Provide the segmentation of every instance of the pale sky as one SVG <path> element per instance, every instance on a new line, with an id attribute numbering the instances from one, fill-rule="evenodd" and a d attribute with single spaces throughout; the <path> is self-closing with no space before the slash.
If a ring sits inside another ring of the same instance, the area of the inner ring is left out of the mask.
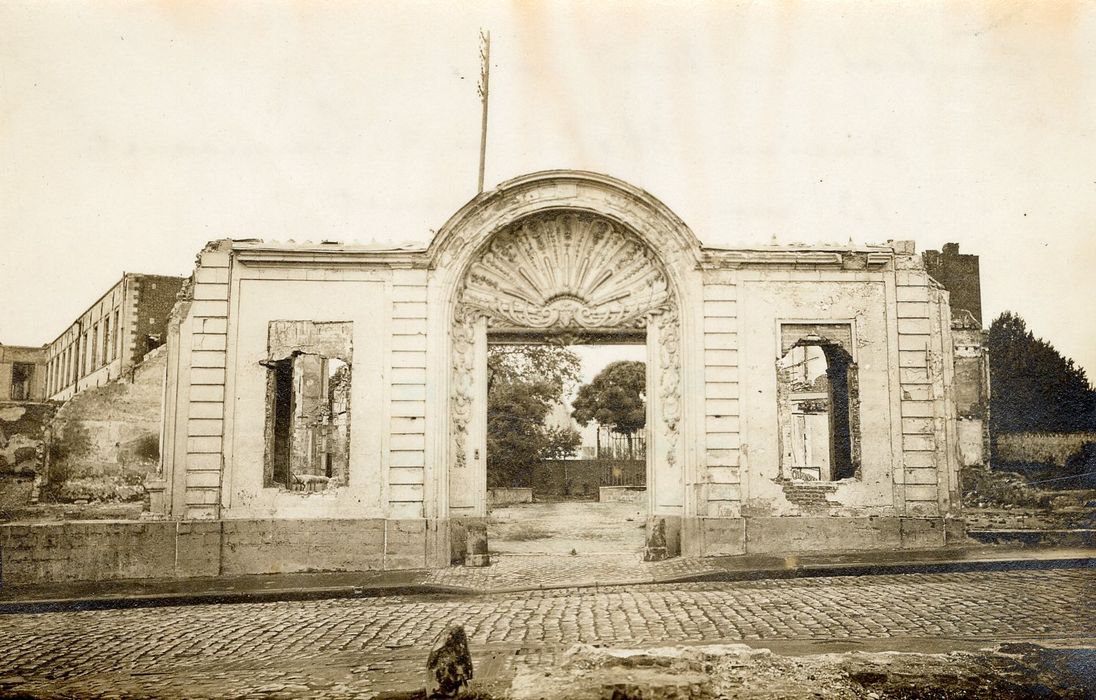
<path id="1" fill-rule="evenodd" d="M 491 28 L 493 40 L 487 186 L 546 167 L 606 172 L 644 188 L 669 205 L 707 245 L 916 239 L 919 251 L 953 241 L 981 257 L 986 324 L 1005 308 L 1019 312 L 1034 330 L 1096 375 L 1096 314 L 1091 307 L 1096 250 L 1096 2 L 580 2 L 437 3 L 263 1 L 31 2 L 4 0 L 0 13 L 0 341 L 15 344 L 47 343 L 126 271 L 189 275 L 195 254 L 207 240 L 226 237 L 423 241 L 475 193 L 479 127 L 477 29 Z"/>

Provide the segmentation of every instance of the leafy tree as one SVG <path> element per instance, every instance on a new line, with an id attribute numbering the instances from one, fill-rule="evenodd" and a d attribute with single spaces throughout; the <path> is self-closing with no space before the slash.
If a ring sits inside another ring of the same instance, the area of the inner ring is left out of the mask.
<path id="1" fill-rule="evenodd" d="M 1096 429 L 1096 395 L 1083 369 L 1058 353 L 1050 343 L 1035 337 L 1021 317 L 1011 312 L 1004 312 L 991 323 L 988 338 L 991 394 L 990 403 L 990 428 L 993 433 L 1035 431 L 1065 432 Z"/>
<path id="2" fill-rule="evenodd" d="M 545 397 L 554 402 L 558 402 L 566 391 L 577 385 L 581 377 L 581 360 L 570 348 L 553 345 L 491 345 L 488 352 L 488 391 L 497 384 L 504 383 L 531 382 L 544 383 L 541 388 L 548 391 Z"/>
<path id="3" fill-rule="evenodd" d="M 488 365 L 487 475 L 489 487 L 512 486 L 531 487 L 533 471 L 542 460 L 563 458 L 574 454 L 581 441 L 580 434 L 571 427 L 556 428 L 545 426 L 545 420 L 552 407 L 558 403 L 567 389 L 577 383 L 581 366 L 578 356 L 567 348 L 545 345 L 502 345 L 489 347 Z"/>
<path id="4" fill-rule="evenodd" d="M 630 456 L 634 455 L 633 440 L 635 433 L 644 428 L 646 419 L 645 393 L 646 383 L 646 364 L 639 361 L 617 361 L 609 364 L 589 383 L 581 387 L 573 404 L 572 416 L 580 424 L 585 426 L 594 421 L 626 437 Z"/>

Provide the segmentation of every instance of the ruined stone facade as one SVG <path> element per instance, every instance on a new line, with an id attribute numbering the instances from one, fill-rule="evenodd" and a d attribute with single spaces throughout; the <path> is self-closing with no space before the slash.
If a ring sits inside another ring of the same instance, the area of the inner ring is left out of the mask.
<path id="1" fill-rule="evenodd" d="M 145 354 L 164 342 L 168 317 L 185 279 L 181 277 L 128 273 L 84 312 L 47 347 L 44 379 L 47 397 L 64 401 L 87 388 L 100 386 L 123 376 L 141 361 Z"/>
<path id="2" fill-rule="evenodd" d="M 959 253 L 958 243 L 948 243 L 943 246 L 941 251 L 927 250 L 923 254 L 926 271 L 948 291 L 951 310 L 951 320 L 954 354 L 954 377 L 953 381 L 957 422 L 959 459 L 962 467 L 986 465 L 990 447 L 989 422 L 989 404 L 990 382 L 987 343 L 988 333 L 982 328 L 982 310 L 980 288 L 979 258 L 975 255 Z"/>
<path id="3" fill-rule="evenodd" d="M 232 566 L 253 573 L 301 568 L 392 568 L 448 565 L 464 556 L 466 532 L 486 516 L 486 358 L 489 339 L 564 342 L 628 339 L 647 343 L 649 532 L 664 532 L 668 554 L 701 555 L 944 545 L 959 494 L 955 335 L 947 293 L 930 275 L 909 241 L 863 246 L 797 246 L 720 249 L 704 247 L 682 221 L 654 197 L 623 182 L 591 172 L 553 171 L 519 177 L 475 198 L 449 220 L 426 249 L 223 240 L 201 252 L 188 297 L 176 307 L 168 333 L 161 485 L 152 502 L 165 518 L 219 522 L 217 547 L 251 552 Z M 277 524 L 278 538 L 262 542 L 238 539 L 262 522 Z M 361 534 L 351 547 L 323 535 L 325 531 Z"/>

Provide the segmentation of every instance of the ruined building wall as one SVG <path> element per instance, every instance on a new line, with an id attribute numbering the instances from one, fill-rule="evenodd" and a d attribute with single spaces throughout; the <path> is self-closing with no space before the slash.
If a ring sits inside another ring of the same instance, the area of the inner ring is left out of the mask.
<path id="1" fill-rule="evenodd" d="M 978 255 L 959 254 L 959 243 L 947 243 L 942 247 L 942 251 L 929 250 L 924 252 L 923 257 L 926 272 L 949 291 L 951 308 L 955 315 L 962 315 L 962 312 L 969 312 L 978 326 L 983 323 L 980 290 L 980 267 Z"/>
<path id="2" fill-rule="evenodd" d="M 810 255 L 772 252 L 763 263 L 749 259 L 726 265 L 715 255 L 700 276 L 703 298 L 701 340 L 703 406 L 701 456 L 695 480 L 685 485 L 697 504 L 693 539 L 705 553 L 855 546 L 893 546 L 917 518 L 938 518 L 950 512 L 955 490 L 957 424 L 953 419 L 951 332 L 946 293 L 928 277 L 910 248 Z M 429 436 L 440 427 L 427 413 L 427 394 L 444 382 L 445 373 L 428 373 L 429 270 L 384 265 L 366 268 L 287 260 L 222 241 L 202 252 L 191 296 L 173 328 L 165 400 L 170 407 L 165 427 L 171 515 L 186 518 L 382 519 L 422 534 L 422 542 L 404 532 L 412 550 L 400 560 L 425 564 L 426 521 L 437 511 Z M 847 350 L 855 369 L 855 404 L 849 409 L 855 434 L 856 474 L 817 481 L 793 478 L 782 463 L 777 364 L 790 340 L 818 328 Z M 321 486 L 299 489 L 270 481 L 271 364 L 296 355 L 342 356 L 350 362 L 351 428 L 346 483 L 330 483 L 319 468 L 308 470 Z M 346 326 L 346 352 L 314 334 L 319 326 Z M 906 538 L 922 546 L 943 543 L 943 528 L 937 526 Z"/>
<path id="3" fill-rule="evenodd" d="M 689 302 L 681 304 L 677 354 L 665 353 L 656 327 L 650 362 L 659 366 L 659 410 L 680 412 L 654 421 L 673 439 L 658 453 L 652 499 L 686 555 L 900 546 L 938 546 L 945 542 L 944 520 L 956 507 L 960 425 L 954 417 L 967 400 L 955 394 L 955 377 L 968 372 L 953 356 L 960 334 L 953 330 L 947 292 L 929 277 L 910 243 L 859 247 L 795 247 L 732 251 L 684 248 L 672 268 Z M 476 373 L 455 370 L 456 363 L 485 361 L 481 339 L 457 354 L 451 315 L 459 272 L 450 258 L 427 251 L 371 251 L 349 246 L 219 241 L 202 251 L 188 295 L 175 309 L 166 363 L 163 482 L 158 511 L 181 520 L 221 520 L 244 533 L 256 521 L 273 519 L 280 523 L 368 521 L 383 540 L 376 557 L 358 566 L 423 566 L 449 562 L 448 523 L 476 486 L 449 449 L 453 387 Z M 828 437 L 832 451 L 814 479 L 793 472 L 784 456 L 787 402 L 780 399 L 778 364 L 793 347 L 823 347 L 829 373 L 804 411 L 827 411 L 831 424 L 845 416 L 845 428 Z M 322 389 L 308 399 L 309 425 L 299 424 L 301 405 L 279 398 L 279 386 L 298 385 L 324 365 L 311 355 L 349 362 L 349 434 L 346 475 L 309 460 L 338 457 L 339 449 L 325 443 Z M 270 459 L 279 438 L 303 426 L 296 439 L 311 443 L 288 458 L 288 472 Z M 316 547 L 313 568 L 327 566 L 328 546 L 310 541 L 299 546 Z M 615 202 L 601 205 L 625 220 L 636 213 Z M 257 572 L 277 563 L 272 554 L 249 564 Z M 537 197 L 514 197 L 499 206 L 523 206 Z M 465 462 L 484 459 L 468 443 Z M 288 360 L 294 372 L 276 374 Z M 851 473 L 828 470 L 841 462 Z"/>
<path id="4" fill-rule="evenodd" d="M 987 333 L 982 327 L 982 310 L 980 292 L 980 269 L 978 255 L 960 254 L 958 243 L 946 243 L 940 251 L 926 251 L 923 255 L 926 272 L 949 293 L 955 374 L 954 384 L 958 449 L 960 464 L 965 467 L 986 465 L 988 456 L 989 444 L 989 418 L 988 413 L 990 386 L 987 347 Z"/>
<path id="5" fill-rule="evenodd" d="M 122 377 L 141 361 L 145 354 L 163 342 L 168 316 L 185 278 L 127 273 L 83 313 L 48 346 L 47 369 L 47 392 L 51 399 L 65 401 L 84 389 L 101 386 Z"/>
<path id="6" fill-rule="evenodd" d="M 947 292 L 929 278 L 911 243 L 897 242 L 887 251 L 774 251 L 711 257 L 711 269 L 704 272 L 705 423 L 706 457 L 700 480 L 703 549 L 710 553 L 849 547 L 941 545 L 945 536 L 942 522 L 930 520 L 951 514 L 958 501 L 959 430 L 955 418 L 953 343 Z M 783 466 L 786 432 L 782 426 L 793 417 L 782 413 L 777 362 L 797 335 L 813 330 L 833 337 L 851 353 L 849 427 L 856 472 L 854 478 L 799 478 Z"/>

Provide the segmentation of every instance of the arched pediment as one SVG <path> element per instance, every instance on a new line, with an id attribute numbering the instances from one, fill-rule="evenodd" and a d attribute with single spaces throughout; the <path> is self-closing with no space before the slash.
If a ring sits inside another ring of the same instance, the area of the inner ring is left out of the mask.
<path id="1" fill-rule="evenodd" d="M 585 212 L 553 211 L 527 216 L 498 232 L 469 266 L 457 302 L 466 310 L 486 317 L 491 328 L 550 330 L 557 331 L 642 328 L 650 315 L 667 310 L 671 301 L 668 281 L 652 249 L 633 234 L 609 219 Z"/>
<path id="2" fill-rule="evenodd" d="M 613 177 L 593 172 L 568 170 L 553 170 L 527 174 L 502 183 L 493 190 L 479 194 L 452 216 L 435 236 L 428 249 L 429 265 L 441 271 L 443 284 L 456 284 L 468 265 L 490 238 L 520 220 L 535 214 L 556 210 L 592 213 L 627 228 L 658 255 L 666 267 L 668 276 L 674 278 L 687 269 L 693 269 L 700 263 L 701 251 L 699 241 L 683 221 L 655 197 L 643 190 Z"/>

